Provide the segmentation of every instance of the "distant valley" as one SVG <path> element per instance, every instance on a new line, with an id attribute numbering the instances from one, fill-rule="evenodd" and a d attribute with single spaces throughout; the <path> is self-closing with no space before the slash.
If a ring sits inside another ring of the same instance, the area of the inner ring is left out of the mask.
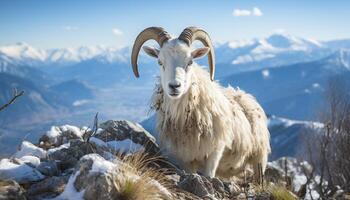
<path id="1" fill-rule="evenodd" d="M 25 95 L 19 98 L 15 104 L 0 113 L 0 144 L 3 148 L 0 154 L 7 154 L 14 151 L 19 142 L 25 138 L 33 141 L 52 125 L 67 124 L 72 124 L 80 126 L 91 126 L 94 116 L 98 111 L 100 120 L 115 119 L 127 119 L 140 122 L 151 116 L 149 112 L 149 102 L 158 73 L 158 67 L 155 61 L 141 54 L 140 61 L 140 72 L 141 76 L 138 80 L 133 76 L 129 62 L 130 56 L 130 47 L 116 48 L 99 46 L 42 50 L 23 43 L 0 47 L 0 104 L 11 98 L 13 88 L 25 91 Z M 335 76 L 350 80 L 350 40 L 332 41 L 317 41 L 300 38 L 283 33 L 269 35 L 265 38 L 243 41 L 234 41 L 216 45 L 217 68 L 216 77 L 222 85 L 237 87 L 253 94 L 261 103 L 268 114 L 290 119 L 299 120 L 318 121 L 317 111 L 322 107 L 324 89 L 329 78 Z M 290 134 L 294 134 L 300 129 L 290 128 Z M 197 61 L 201 64 L 206 65 L 206 58 Z M 277 129 L 273 129 L 272 140 L 276 137 Z"/>

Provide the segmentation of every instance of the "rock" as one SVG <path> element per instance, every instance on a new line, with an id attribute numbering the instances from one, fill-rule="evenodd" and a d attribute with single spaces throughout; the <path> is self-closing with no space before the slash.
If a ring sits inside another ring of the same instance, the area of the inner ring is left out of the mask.
<path id="1" fill-rule="evenodd" d="M 70 142 L 70 146 L 67 148 L 63 148 L 53 152 L 49 154 L 48 158 L 53 161 L 57 161 L 58 165 L 58 168 L 62 171 L 66 170 L 67 169 L 75 167 L 80 158 L 87 154 L 93 153 L 94 151 L 93 147 L 91 144 L 84 142 L 80 140 L 71 140 Z"/>
<path id="2" fill-rule="evenodd" d="M 106 142 L 113 141 L 113 140 L 117 141 L 121 141 L 125 140 L 130 139 L 133 143 L 141 145 L 144 147 L 146 152 L 152 155 L 157 155 L 160 151 L 158 145 L 155 138 L 148 132 L 143 128 L 139 124 L 124 120 L 120 121 L 110 120 L 100 124 L 101 131 L 94 136 Z"/>
<path id="3" fill-rule="evenodd" d="M 257 200 L 268 200 L 273 199 L 270 193 L 268 192 L 261 192 L 257 194 L 256 194 L 254 199 Z"/>
<path id="4" fill-rule="evenodd" d="M 87 154 L 96 153 L 108 160 L 114 160 L 116 157 L 110 151 L 106 146 L 108 145 L 100 145 L 102 144 L 97 145 L 98 141 L 99 142 L 104 142 L 96 138 L 89 142 L 85 142 L 81 140 L 71 140 L 70 143 L 63 148 L 58 148 L 54 151 L 48 150 L 49 154 L 48 155 L 48 159 L 53 161 L 57 161 L 58 167 L 59 170 L 63 171 L 67 169 L 75 167 L 80 158 Z"/>
<path id="5" fill-rule="evenodd" d="M 46 149 L 48 149 L 52 147 L 57 147 L 69 142 L 71 140 L 77 140 L 75 139 L 83 140 L 83 134 L 89 130 L 85 127 L 81 128 L 79 128 L 75 126 L 67 125 L 63 125 L 65 126 L 52 126 L 50 130 L 44 135 L 40 138 L 40 146 Z"/>
<path id="6" fill-rule="evenodd" d="M 66 149 L 70 147 L 70 143 L 65 143 L 61 145 L 60 146 L 48 149 L 47 152 L 48 156 L 50 156 L 50 154 L 54 153 L 54 152 L 62 149 Z"/>
<path id="7" fill-rule="evenodd" d="M 212 199 L 229 199 L 236 198 L 236 197 L 241 191 L 240 192 L 240 187 L 232 182 L 224 182 L 218 178 L 214 177 L 215 178 L 211 178 L 203 176 L 196 174 L 184 174 L 186 175 L 182 175 L 180 180 L 177 185 L 178 187 L 199 197 L 199 198 Z"/>
<path id="8" fill-rule="evenodd" d="M 67 175 L 58 177 L 57 176 L 49 177 L 43 180 L 30 186 L 28 190 L 27 191 L 27 196 L 31 199 L 43 199 L 52 198 L 57 196 L 61 193 L 63 192 L 65 186 L 68 181 L 69 177 Z"/>
<path id="9" fill-rule="evenodd" d="M 73 199 L 79 197 L 79 198 L 84 197 L 85 200 L 92 199 L 111 199 L 116 198 L 115 191 L 113 194 L 112 174 L 107 172 L 111 172 L 117 168 L 115 164 L 109 161 L 107 161 L 100 156 L 96 154 L 91 154 L 83 157 L 81 159 L 77 165 L 73 174 L 70 178 L 66 186 L 64 192 L 60 196 L 60 198 Z"/>
<path id="10" fill-rule="evenodd" d="M 201 198 L 214 194 L 214 189 L 212 185 L 208 179 L 197 174 L 190 174 L 183 177 L 182 176 L 182 180 L 179 182 L 178 186 L 182 189 L 189 192 L 194 194 Z"/>
<path id="11" fill-rule="evenodd" d="M 40 164 L 36 169 L 43 174 L 47 176 L 56 176 L 60 174 L 60 172 L 57 165 L 56 161 L 50 160 L 48 161 L 47 161 L 40 163 Z"/>
<path id="12" fill-rule="evenodd" d="M 26 197 L 25 197 L 23 188 L 16 182 L 12 180 L 4 180 L 6 181 L 0 180 L 0 200 L 26 200 Z"/>
<path id="13" fill-rule="evenodd" d="M 225 190 L 225 186 L 221 180 L 217 178 L 212 178 L 212 182 L 211 180 L 214 190 L 215 190 L 219 193 L 223 193 L 222 194 L 226 192 Z"/>
<path id="14" fill-rule="evenodd" d="M 121 199 L 126 198 L 122 195 L 131 195 L 134 197 L 141 194 L 142 199 L 148 199 L 146 193 L 153 196 L 158 195 L 157 199 L 168 199 L 158 197 L 169 197 L 166 195 L 171 195 L 167 189 L 154 179 L 147 180 L 148 176 L 140 176 L 133 166 L 127 164 L 118 159 L 113 162 L 106 160 L 98 154 L 90 154 L 81 158 L 76 167 L 67 184 L 63 193 L 59 197 L 59 199 L 73 199 L 82 198 L 86 200 L 92 200 L 96 199 L 103 200 Z M 135 199 L 140 199 L 139 197 Z"/>
<path id="15" fill-rule="evenodd" d="M 0 162 L 0 179 L 4 180 L 7 179 L 14 180 L 19 183 L 21 184 L 33 182 L 38 181 L 43 179 L 44 177 L 40 172 L 24 163 L 15 163 L 15 160 L 13 161 L 9 159 L 2 159 Z"/>
<path id="16" fill-rule="evenodd" d="M 35 156 L 39 158 L 45 158 L 47 152 L 43 149 L 38 147 L 31 143 L 27 141 L 23 141 L 20 147 L 20 150 L 14 154 L 14 157 L 19 158 L 23 157 L 24 156 Z"/>
<path id="17" fill-rule="evenodd" d="M 264 177 L 267 182 L 279 183 L 283 181 L 285 181 L 285 176 L 283 171 L 279 168 L 273 167 L 275 166 L 268 165 L 265 171 Z"/>

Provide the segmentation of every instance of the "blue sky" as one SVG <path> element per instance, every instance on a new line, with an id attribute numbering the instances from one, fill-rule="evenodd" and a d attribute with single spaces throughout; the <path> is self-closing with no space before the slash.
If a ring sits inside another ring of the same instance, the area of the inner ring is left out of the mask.
<path id="1" fill-rule="evenodd" d="M 143 29 L 149 26 L 162 26 L 173 34 L 179 34 L 185 26 L 194 25 L 205 28 L 210 34 L 214 41 L 223 41 L 239 39 L 247 39 L 266 36 L 277 30 L 284 30 L 289 33 L 297 36 L 323 40 L 350 38 L 350 28 L 349 24 L 350 14 L 350 1 L 310 0 L 262 0 L 258 1 L 242 0 L 213 0 L 177 1 L 159 0 L 145 1 L 127 0 L 121 1 L 117 0 L 111 1 L 104 0 L 98 1 L 80 0 L 0 0 L 0 45 L 11 44 L 18 42 L 25 42 L 38 48 L 72 47 L 87 45 L 124 46 L 131 44 L 138 33 Z"/>

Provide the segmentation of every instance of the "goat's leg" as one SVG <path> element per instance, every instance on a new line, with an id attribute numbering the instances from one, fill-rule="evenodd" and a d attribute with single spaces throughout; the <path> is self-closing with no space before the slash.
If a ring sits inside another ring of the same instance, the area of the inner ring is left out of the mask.
<path id="1" fill-rule="evenodd" d="M 182 168 L 186 171 L 184 172 L 191 173 L 196 173 L 197 171 L 197 167 L 195 162 L 193 161 L 189 162 L 185 162 L 181 164 Z"/>
<path id="2" fill-rule="evenodd" d="M 254 159 L 253 163 L 254 177 L 254 181 L 260 184 L 263 178 L 263 177 L 267 164 L 268 157 L 266 153 L 265 155 L 261 155 L 255 159 Z"/>
<path id="3" fill-rule="evenodd" d="M 216 149 L 210 154 L 209 154 L 207 158 L 204 162 L 203 171 L 204 175 L 213 178 L 211 177 L 215 177 L 216 171 L 223 154 L 224 148 L 224 147 Z"/>

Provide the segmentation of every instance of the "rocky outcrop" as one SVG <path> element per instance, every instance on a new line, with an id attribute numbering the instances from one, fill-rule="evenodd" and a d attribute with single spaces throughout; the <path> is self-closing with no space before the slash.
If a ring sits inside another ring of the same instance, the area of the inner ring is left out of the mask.
<path id="1" fill-rule="evenodd" d="M 175 163 L 165 157 L 160 157 L 161 153 L 155 138 L 138 124 L 128 121 L 116 121 L 110 120 L 101 124 L 93 130 L 85 127 L 81 128 L 67 125 L 58 127 L 53 127 L 41 137 L 38 146 L 24 140 L 19 151 L 11 159 L 1 159 L 0 164 L 0 179 L 7 181 L 7 186 L 1 186 L 0 193 L 0 198 L 11 199 L 52 199 L 97 199 L 101 200 L 118 199 L 200 199 L 245 199 L 252 196 L 258 199 L 269 199 L 269 193 L 263 192 L 248 192 L 247 183 L 240 183 L 232 181 L 224 181 L 217 178 L 211 178 L 196 174 L 188 174 L 177 167 Z M 269 168 L 271 172 L 268 178 L 272 181 L 278 181 L 284 177 L 278 167 L 273 165 Z"/>

